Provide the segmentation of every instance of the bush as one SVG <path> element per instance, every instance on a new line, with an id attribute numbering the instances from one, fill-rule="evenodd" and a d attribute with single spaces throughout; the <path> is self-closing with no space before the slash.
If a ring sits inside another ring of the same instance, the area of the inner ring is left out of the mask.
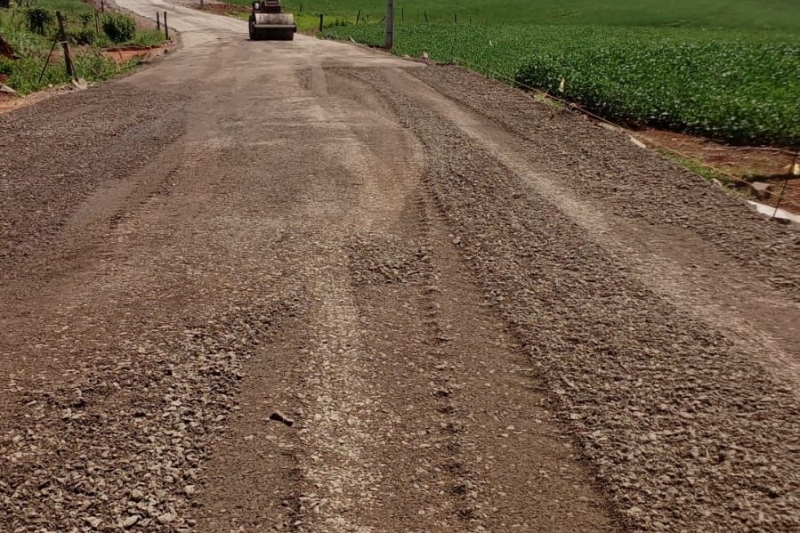
<path id="1" fill-rule="evenodd" d="M 41 49 L 47 45 L 45 39 L 30 32 L 23 30 L 17 30 L 13 28 L 4 28 L 4 38 L 6 42 L 16 56 L 25 57 L 39 53 Z"/>
<path id="2" fill-rule="evenodd" d="M 92 13 L 85 12 L 79 14 L 79 17 L 82 27 L 87 28 L 94 19 L 94 14 Z"/>
<path id="3" fill-rule="evenodd" d="M 14 65 L 13 61 L 5 58 L 0 58 L 0 75 L 10 76 L 13 71 L 13 65 Z"/>
<path id="4" fill-rule="evenodd" d="M 55 21 L 55 17 L 53 13 L 46 9 L 37 7 L 26 10 L 26 16 L 28 28 L 31 32 L 43 35 L 52 27 Z"/>
<path id="5" fill-rule="evenodd" d="M 106 48 L 110 47 L 114 44 L 106 34 L 101 32 L 102 33 L 95 34 L 94 46 L 98 48 Z"/>
<path id="6" fill-rule="evenodd" d="M 105 33 L 113 42 L 118 44 L 132 40 L 136 33 L 136 24 L 132 17 L 125 15 L 107 15 L 103 20 L 103 29 Z"/>
<path id="7" fill-rule="evenodd" d="M 93 44 L 96 40 L 96 34 L 94 30 L 89 28 L 82 28 L 82 29 L 75 31 L 70 32 L 69 38 L 72 42 L 77 45 L 89 45 Z"/>

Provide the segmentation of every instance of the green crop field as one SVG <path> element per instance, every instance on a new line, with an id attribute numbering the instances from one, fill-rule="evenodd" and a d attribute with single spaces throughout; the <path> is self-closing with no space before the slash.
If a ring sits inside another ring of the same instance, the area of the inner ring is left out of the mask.
<path id="1" fill-rule="evenodd" d="M 396 0 L 396 53 L 417 56 L 426 51 L 435 61 L 458 61 L 512 83 L 522 84 L 572 100 L 601 115 L 631 125 L 647 125 L 701 134 L 729 142 L 800 147 L 800 4 L 794 0 L 744 0 L 733 2 L 717 0 L 605 1 L 569 0 L 558 3 L 538 0 L 489 2 L 474 0 L 440 1 Z M 383 41 L 384 2 L 352 0 L 285 0 L 286 7 L 298 14 L 301 27 L 312 27 L 319 12 L 327 16 L 323 36 L 380 45 Z"/>
<path id="2" fill-rule="evenodd" d="M 792 0 L 562 0 L 557 2 L 550 0 L 432 0 L 395 0 L 398 19 L 404 18 L 403 22 L 423 22 L 426 12 L 430 23 L 452 23 L 457 15 L 459 23 L 518 23 L 542 25 L 654 26 L 753 29 L 800 31 L 800 2 Z M 323 13 L 330 16 L 354 18 L 359 10 L 373 21 L 379 20 L 385 13 L 385 2 L 380 0 L 284 0 L 284 5 L 293 12 L 301 11 L 312 14 Z M 240 0 L 248 4 L 250 0 Z"/>

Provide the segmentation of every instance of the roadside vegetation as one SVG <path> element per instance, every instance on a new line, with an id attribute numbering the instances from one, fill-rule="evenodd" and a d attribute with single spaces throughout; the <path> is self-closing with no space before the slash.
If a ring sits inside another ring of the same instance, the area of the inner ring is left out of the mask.
<path id="1" fill-rule="evenodd" d="M 458 2 L 407 0 L 396 4 L 395 54 L 417 57 L 426 51 L 432 60 L 460 63 L 513 84 L 541 90 L 566 99 L 607 118 L 631 126 L 648 126 L 702 135 L 730 143 L 800 147 L 800 4 L 792 0 L 746 0 L 733 4 L 719 0 L 680 0 L 668 2 L 622 0 L 602 4 L 581 0 L 554 3 L 541 0 L 508 0 L 490 3 L 479 0 L 462 0 Z M 299 15 L 299 28 L 315 28 L 318 13 L 325 13 L 326 23 L 322 36 L 381 46 L 383 41 L 385 3 L 373 0 L 285 0 L 285 6 Z"/>
<path id="2" fill-rule="evenodd" d="M 30 0 L 19 3 L 10 3 L 8 8 L 0 8 L 0 38 L 8 47 L 4 54 L 0 49 L 0 82 L 10 87 L 20 94 L 27 94 L 49 86 L 56 86 L 70 82 L 65 69 L 60 45 L 56 46 L 46 70 L 45 64 L 58 33 L 58 27 L 55 12 L 60 10 L 66 17 L 66 32 L 77 75 L 88 81 L 102 81 L 124 72 L 136 65 L 136 60 L 118 63 L 108 58 L 102 51 L 106 48 L 129 45 L 144 46 L 158 45 L 164 41 L 161 32 L 140 29 L 133 18 L 127 15 L 112 13 L 96 13 L 92 6 L 79 0 Z"/>

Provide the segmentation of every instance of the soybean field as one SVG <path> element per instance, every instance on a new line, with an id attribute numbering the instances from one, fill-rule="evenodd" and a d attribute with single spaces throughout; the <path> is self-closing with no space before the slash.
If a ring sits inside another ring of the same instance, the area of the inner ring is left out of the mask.
<path id="1" fill-rule="evenodd" d="M 503 80 L 563 97 L 607 118 L 634 126 L 650 126 L 697 134 L 732 143 L 792 147 L 800 146 L 800 5 L 792 2 L 739 2 L 734 8 L 722 2 L 676 2 L 681 5 L 667 13 L 659 4 L 616 2 L 590 8 L 576 0 L 571 7 L 547 8 L 535 1 L 527 7 L 509 2 L 495 6 L 480 6 L 475 2 L 425 4 L 398 3 L 394 53 L 418 57 L 425 51 L 434 61 L 457 62 Z M 328 1 L 302 5 L 303 15 L 325 10 L 328 24 L 322 36 L 338 39 L 347 39 L 378 46 L 383 43 L 384 22 L 378 18 L 381 3 L 372 3 L 359 13 L 354 0 Z M 300 1 L 287 4 L 301 10 Z"/>

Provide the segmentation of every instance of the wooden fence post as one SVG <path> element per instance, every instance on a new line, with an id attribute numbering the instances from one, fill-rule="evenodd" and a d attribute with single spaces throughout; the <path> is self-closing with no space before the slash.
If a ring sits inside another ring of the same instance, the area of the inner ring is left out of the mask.
<path id="1" fill-rule="evenodd" d="M 167 11 L 164 11 L 164 22 L 165 36 L 166 40 L 170 40 L 169 34 L 169 30 L 167 20 Z"/>
<path id="2" fill-rule="evenodd" d="M 161 29 L 161 17 L 160 12 L 157 12 L 157 31 L 160 31 Z"/>
<path id="3" fill-rule="evenodd" d="M 321 32 L 323 31 L 324 19 L 324 14 L 320 13 L 319 16 L 319 32 Z"/>
<path id="4" fill-rule="evenodd" d="M 776 203 L 775 209 L 771 218 L 774 219 L 778 211 L 786 189 L 789 181 L 792 177 L 797 175 L 798 167 L 798 160 L 800 157 L 800 150 L 795 155 L 786 177 L 785 177 L 782 189 Z"/>
<path id="5" fill-rule="evenodd" d="M 388 50 L 392 49 L 394 45 L 394 0 L 387 0 L 387 13 L 385 19 L 386 19 L 384 48 Z"/>
<path id="6" fill-rule="evenodd" d="M 64 23 L 64 19 L 63 15 L 60 11 L 56 11 L 56 15 L 59 27 L 59 39 L 61 42 L 63 48 L 66 68 L 66 72 L 71 79 L 75 79 L 75 73 L 74 68 L 70 54 Z"/>

